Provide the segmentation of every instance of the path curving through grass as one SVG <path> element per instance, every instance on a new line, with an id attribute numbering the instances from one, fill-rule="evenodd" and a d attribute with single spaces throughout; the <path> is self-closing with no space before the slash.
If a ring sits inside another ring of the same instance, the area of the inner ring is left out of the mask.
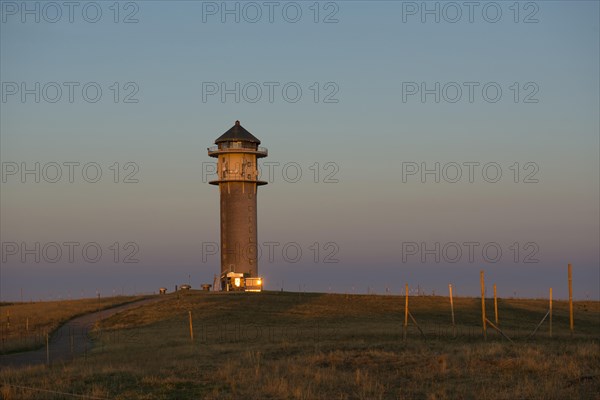
<path id="1" fill-rule="evenodd" d="M 76 317 L 68 321 L 54 331 L 49 339 L 49 354 L 50 364 L 58 362 L 70 361 L 75 357 L 86 353 L 92 348 L 94 344 L 90 334 L 95 325 L 102 320 L 124 311 L 162 300 L 162 297 L 152 297 L 124 304 Z M 0 369 L 11 367 L 22 367 L 47 363 L 48 355 L 45 345 L 43 348 L 29 351 L 4 355 L 0 355 Z"/>

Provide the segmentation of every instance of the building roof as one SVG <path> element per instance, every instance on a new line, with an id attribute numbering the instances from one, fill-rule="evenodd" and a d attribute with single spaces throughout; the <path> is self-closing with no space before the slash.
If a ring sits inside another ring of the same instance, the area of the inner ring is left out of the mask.
<path id="1" fill-rule="evenodd" d="M 244 128 L 240 124 L 239 120 L 236 121 L 234 126 L 218 138 L 215 141 L 215 145 L 222 142 L 237 141 L 244 141 L 259 144 L 261 143 L 259 139 L 254 136 Z"/>

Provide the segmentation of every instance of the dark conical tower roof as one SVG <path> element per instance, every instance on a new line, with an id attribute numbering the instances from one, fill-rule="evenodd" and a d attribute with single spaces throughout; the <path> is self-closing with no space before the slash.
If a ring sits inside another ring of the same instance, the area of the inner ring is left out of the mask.
<path id="1" fill-rule="evenodd" d="M 222 135 L 215 140 L 215 144 L 232 141 L 243 141 L 247 142 L 256 143 L 257 145 L 261 143 L 259 139 L 254 136 L 248 131 L 240 125 L 240 121 L 239 120 L 235 122 L 235 125 Z"/>

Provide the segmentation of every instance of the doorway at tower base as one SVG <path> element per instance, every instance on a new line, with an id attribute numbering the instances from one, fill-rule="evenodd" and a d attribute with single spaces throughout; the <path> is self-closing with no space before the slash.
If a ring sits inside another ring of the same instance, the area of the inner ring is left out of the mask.
<path id="1" fill-rule="evenodd" d="M 236 291 L 257 292 L 261 292 L 263 285 L 263 279 L 260 277 L 252 277 L 247 273 L 243 273 L 230 272 L 221 274 L 221 291 Z"/>

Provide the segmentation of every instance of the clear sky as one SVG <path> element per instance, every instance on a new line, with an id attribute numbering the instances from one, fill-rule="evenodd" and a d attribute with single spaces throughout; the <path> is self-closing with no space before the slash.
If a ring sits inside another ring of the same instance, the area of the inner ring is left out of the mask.
<path id="1" fill-rule="evenodd" d="M 469 7 L 460 2 L 345 1 L 329 2 L 211 2 L 189 1 L 82 2 L 0 1 L 1 153 L 1 300 L 33 300 L 154 291 L 190 281 L 195 288 L 218 274 L 219 207 L 218 190 L 206 182 L 213 163 L 205 149 L 238 120 L 270 150 L 262 175 L 272 183 L 259 189 L 258 232 L 262 255 L 258 266 L 269 290 L 400 293 L 405 282 L 428 293 L 447 293 L 447 283 L 455 284 L 457 295 L 477 295 L 480 269 L 485 269 L 488 284 L 497 283 L 499 296 L 545 297 L 552 286 L 556 297 L 567 297 L 567 263 L 573 263 L 575 297 L 598 299 L 600 286 L 599 103 L 599 1 L 475 2 Z"/>

